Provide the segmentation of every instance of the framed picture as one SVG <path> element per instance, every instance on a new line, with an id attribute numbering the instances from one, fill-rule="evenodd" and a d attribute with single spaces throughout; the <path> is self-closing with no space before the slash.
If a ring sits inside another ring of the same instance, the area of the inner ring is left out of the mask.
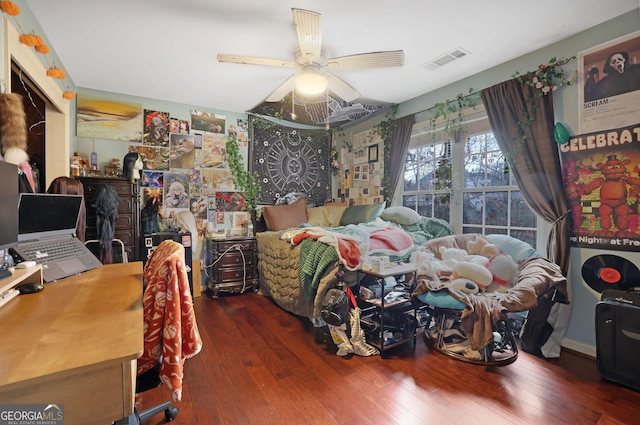
<path id="1" fill-rule="evenodd" d="M 368 151 L 368 162 L 370 163 L 379 161 L 378 160 L 378 153 L 379 155 L 378 144 L 369 146 Z"/>
<path id="2" fill-rule="evenodd" d="M 625 127 L 637 124 L 637 118 L 640 111 L 640 65 L 634 60 L 640 53 L 640 30 L 630 34 L 582 51 L 578 53 L 578 60 L 579 108 L 578 125 L 580 134 L 599 132 L 603 130 Z"/>

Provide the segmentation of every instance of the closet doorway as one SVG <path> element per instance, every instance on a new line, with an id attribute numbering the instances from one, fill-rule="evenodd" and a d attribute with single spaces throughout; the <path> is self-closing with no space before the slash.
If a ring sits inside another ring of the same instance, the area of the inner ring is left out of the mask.
<path id="1" fill-rule="evenodd" d="M 12 63 L 11 72 L 11 92 L 22 96 L 24 108 L 26 116 L 27 138 L 27 150 L 33 169 L 38 171 L 38 180 L 34 181 L 36 185 L 36 192 L 45 192 L 47 188 L 44 177 L 46 173 L 45 148 L 46 133 L 45 124 L 45 102 L 44 97 L 40 91 L 29 78 L 19 67 L 16 63 Z"/>

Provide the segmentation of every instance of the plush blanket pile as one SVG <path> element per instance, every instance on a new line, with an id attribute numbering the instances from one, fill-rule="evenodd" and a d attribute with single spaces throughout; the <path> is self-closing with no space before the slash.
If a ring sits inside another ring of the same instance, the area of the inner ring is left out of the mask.
<path id="1" fill-rule="evenodd" d="M 346 269 L 352 271 L 359 269 L 364 255 L 382 255 L 389 256 L 391 261 L 406 259 L 415 248 L 412 237 L 404 230 L 382 221 L 377 222 L 332 228 L 326 227 L 309 227 L 291 230 L 282 234 L 281 239 L 290 240 L 292 244 L 297 244 L 305 239 L 310 238 L 331 246 L 335 249 L 339 259 Z"/>
<path id="2" fill-rule="evenodd" d="M 296 315 L 314 318 L 320 317 L 323 297 L 327 290 L 333 288 L 338 280 L 338 271 L 345 271 L 344 276 L 339 277 L 348 283 L 354 282 L 364 255 L 387 255 L 391 261 L 407 260 L 419 244 L 431 238 L 453 234 L 453 230 L 449 224 L 441 220 L 423 217 L 418 223 L 410 226 L 402 226 L 379 219 L 370 223 L 337 227 L 298 227 L 280 231 L 267 231 L 257 233 L 258 265 L 260 284 L 260 292 L 270 297 L 282 308 Z"/>

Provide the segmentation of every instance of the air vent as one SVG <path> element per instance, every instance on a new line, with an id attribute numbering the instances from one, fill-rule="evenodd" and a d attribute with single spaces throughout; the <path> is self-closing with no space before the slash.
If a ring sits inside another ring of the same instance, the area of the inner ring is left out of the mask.
<path id="1" fill-rule="evenodd" d="M 463 57 L 470 53 L 460 48 L 458 48 L 433 60 L 423 65 L 423 68 L 430 70 L 435 70 L 447 64 Z"/>

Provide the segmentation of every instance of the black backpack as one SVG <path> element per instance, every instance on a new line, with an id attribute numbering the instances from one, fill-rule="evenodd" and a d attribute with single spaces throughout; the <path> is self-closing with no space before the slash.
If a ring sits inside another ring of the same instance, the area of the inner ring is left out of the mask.
<path id="1" fill-rule="evenodd" d="M 328 324 L 338 326 L 346 322 L 348 315 L 348 305 L 346 293 L 341 289 L 329 289 L 323 298 L 321 314 L 322 319 Z"/>

